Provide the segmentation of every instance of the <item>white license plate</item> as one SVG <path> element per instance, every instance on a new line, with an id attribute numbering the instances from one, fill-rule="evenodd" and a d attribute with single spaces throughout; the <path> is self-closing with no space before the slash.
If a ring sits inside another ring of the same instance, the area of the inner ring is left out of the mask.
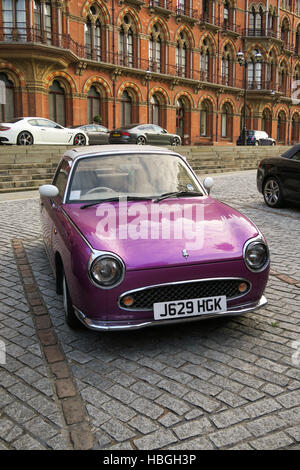
<path id="1" fill-rule="evenodd" d="M 162 302 L 153 304 L 154 314 L 154 319 L 158 320 L 180 318 L 187 318 L 193 316 L 199 316 L 205 314 L 210 314 L 221 313 L 227 311 L 227 305 L 226 296 L 218 296 L 214 297 L 211 297 L 196 299 L 183 300 L 167 302 Z"/>

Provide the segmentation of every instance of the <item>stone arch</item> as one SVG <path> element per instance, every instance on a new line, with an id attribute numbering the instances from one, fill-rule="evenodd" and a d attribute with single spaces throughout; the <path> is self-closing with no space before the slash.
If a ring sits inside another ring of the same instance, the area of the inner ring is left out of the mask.
<path id="1" fill-rule="evenodd" d="M 96 76 L 91 76 L 93 77 L 88 78 L 84 84 L 82 90 L 82 92 L 86 94 L 91 86 L 96 86 L 99 90 L 101 96 L 111 98 L 112 96 L 112 90 L 110 85 L 107 81 L 100 77 Z"/>
<path id="2" fill-rule="evenodd" d="M 177 102 L 180 98 L 187 104 L 187 105 L 190 110 L 194 108 L 195 106 L 194 101 L 192 96 L 189 92 L 185 91 L 180 91 L 175 95 L 173 103 L 175 107 Z"/>
<path id="3" fill-rule="evenodd" d="M 125 89 L 133 100 L 133 103 L 137 104 L 143 102 L 143 99 L 142 94 L 139 88 L 135 83 L 131 82 L 123 82 L 125 83 L 121 84 L 117 92 L 117 99 L 120 99 Z"/>
<path id="4" fill-rule="evenodd" d="M 175 32 L 174 39 L 176 43 L 180 38 L 181 33 L 185 36 L 188 41 L 190 49 L 195 47 L 195 43 L 194 36 L 192 33 L 191 29 L 185 25 L 181 25 Z"/>
<path id="5" fill-rule="evenodd" d="M 15 87 L 25 87 L 26 83 L 22 73 L 14 66 L 12 64 L 5 62 L 0 62 L 0 71 L 6 74 L 9 79 L 13 83 Z"/>
<path id="6" fill-rule="evenodd" d="M 58 80 L 62 85 L 64 88 L 66 92 L 66 96 L 68 95 L 77 93 L 77 89 L 76 84 L 73 78 L 68 74 L 64 72 L 60 71 L 56 72 L 54 72 L 49 75 L 46 80 L 46 84 L 45 87 L 47 91 L 55 79 L 56 80 Z"/>
<path id="7" fill-rule="evenodd" d="M 168 105 L 170 104 L 170 100 L 169 96 L 167 92 L 164 88 L 155 86 L 149 91 L 149 97 L 154 96 L 152 95 L 157 94 L 164 98 L 163 99 L 165 104 Z"/>
<path id="8" fill-rule="evenodd" d="M 161 17 L 155 16 L 149 23 L 147 29 L 147 34 L 150 35 L 152 30 L 154 26 L 158 24 L 164 36 L 164 39 L 167 41 L 171 40 L 170 39 L 170 32 L 167 23 Z"/>
<path id="9" fill-rule="evenodd" d="M 102 1 L 98 0 L 86 0 L 83 4 L 81 11 L 81 17 L 85 18 L 89 15 L 90 9 L 93 5 L 97 5 L 97 6 L 101 11 L 105 24 L 109 24 L 110 22 L 110 16 L 107 8 Z"/>
<path id="10" fill-rule="evenodd" d="M 131 26 L 134 26 L 134 34 L 140 34 L 142 31 L 142 26 L 141 21 L 139 17 L 135 11 L 131 8 L 130 7 L 126 7 L 120 11 L 119 15 L 117 19 L 117 25 L 120 29 L 124 21 L 124 16 L 128 16 L 130 17 L 132 21 Z"/>

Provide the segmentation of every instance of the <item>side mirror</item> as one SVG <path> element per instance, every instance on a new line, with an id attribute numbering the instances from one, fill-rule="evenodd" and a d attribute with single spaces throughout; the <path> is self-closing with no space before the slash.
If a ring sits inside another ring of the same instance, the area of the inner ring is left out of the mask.
<path id="1" fill-rule="evenodd" d="M 162 133 L 167 133 L 169 132 L 165 129 L 163 129 Z"/>
<path id="2" fill-rule="evenodd" d="M 59 190 L 56 186 L 48 184 L 47 184 L 39 187 L 39 192 L 41 196 L 48 197 L 50 198 L 55 197 L 59 194 Z"/>
<path id="3" fill-rule="evenodd" d="M 203 184 L 208 193 L 209 195 L 210 193 L 210 191 L 214 183 L 214 182 L 213 178 L 209 177 L 207 177 L 203 180 Z"/>

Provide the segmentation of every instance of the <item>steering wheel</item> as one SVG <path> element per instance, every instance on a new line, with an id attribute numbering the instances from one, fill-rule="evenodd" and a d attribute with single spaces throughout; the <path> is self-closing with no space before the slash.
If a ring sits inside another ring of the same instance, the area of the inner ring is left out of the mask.
<path id="1" fill-rule="evenodd" d="M 115 193 L 115 191 L 111 188 L 100 186 L 93 188 L 85 193 L 87 194 L 85 195 L 89 195 L 97 192 L 103 191 L 106 192 L 111 192 Z"/>

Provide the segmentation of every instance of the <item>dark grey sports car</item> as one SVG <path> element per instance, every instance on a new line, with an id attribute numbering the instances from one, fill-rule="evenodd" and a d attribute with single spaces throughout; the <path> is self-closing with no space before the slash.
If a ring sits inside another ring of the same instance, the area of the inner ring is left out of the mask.
<path id="1" fill-rule="evenodd" d="M 265 202 L 268 206 L 276 208 L 283 206 L 284 202 L 287 201 L 298 203 L 300 202 L 300 144 L 296 144 L 290 149 L 284 153 L 279 157 L 266 158 L 261 161 L 258 167 L 257 174 L 257 186 L 259 191 L 263 194 Z"/>
<path id="2" fill-rule="evenodd" d="M 134 124 L 116 129 L 110 132 L 109 139 L 109 144 L 133 144 L 144 145 L 148 144 L 155 145 L 181 145 L 181 139 L 179 135 L 169 133 L 164 129 L 157 125 L 151 124 Z"/>

